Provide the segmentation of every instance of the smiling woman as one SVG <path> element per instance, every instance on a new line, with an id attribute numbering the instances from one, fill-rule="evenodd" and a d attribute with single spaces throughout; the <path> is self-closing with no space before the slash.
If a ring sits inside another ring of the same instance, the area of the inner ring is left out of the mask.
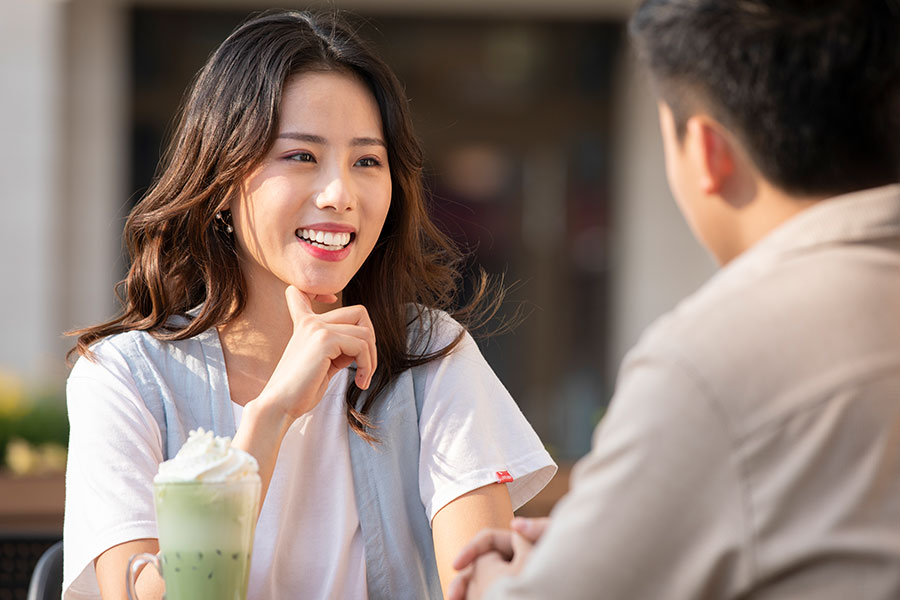
<path id="1" fill-rule="evenodd" d="M 485 284 L 474 305 L 454 308 L 461 256 L 426 213 L 421 175 L 423 156 L 412 131 L 408 106 L 396 76 L 337 16 L 273 11 L 250 19 L 225 40 L 198 75 L 154 185 L 129 216 L 125 233 L 132 260 L 122 291 L 124 312 L 114 320 L 76 332 L 80 357 L 69 378 L 67 391 L 71 426 L 66 503 L 66 557 L 65 598 L 122 598 L 125 566 L 133 553 L 158 550 L 151 481 L 160 463 L 176 454 L 191 429 L 203 427 L 253 455 L 259 464 L 264 502 L 257 522 L 248 598 L 439 598 L 453 574 L 451 559 L 481 527 L 507 527 L 513 512 L 550 480 L 556 467 L 467 332 L 464 318 L 491 296 Z M 141 600 L 162 597 L 163 583 L 147 568 L 138 579 Z"/>
<path id="2" fill-rule="evenodd" d="M 283 305 L 283 284 L 288 281 L 309 294 L 338 296 L 372 251 L 379 237 L 391 203 L 392 184 L 386 144 L 382 139 L 382 123 L 376 99 L 357 76 L 339 71 L 311 72 L 292 76 L 284 87 L 275 141 L 256 168 L 241 185 L 235 199 L 229 203 L 242 260 L 242 272 L 250 283 L 244 319 L 252 318 L 255 311 L 271 311 L 273 302 Z"/>

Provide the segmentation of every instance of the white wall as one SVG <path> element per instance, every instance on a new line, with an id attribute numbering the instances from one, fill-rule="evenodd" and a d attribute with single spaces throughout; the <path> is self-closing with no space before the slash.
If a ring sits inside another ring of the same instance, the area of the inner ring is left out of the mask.
<path id="1" fill-rule="evenodd" d="M 0 185 L 4 198 L 0 237 L 0 370 L 12 370 L 32 380 L 61 377 L 66 371 L 61 358 L 72 342 L 61 335 L 64 330 L 108 318 L 113 310 L 112 286 L 118 274 L 121 220 L 116 208 L 123 203 L 125 171 L 127 167 L 124 69 L 126 28 L 118 4 L 97 0 L 0 0 L 0 77 L 4 91 L 0 104 Z"/>
<path id="2" fill-rule="evenodd" d="M 59 258 L 63 267 L 62 282 L 65 291 L 56 307 L 65 329 L 93 324 L 109 318 L 115 309 L 113 287 L 123 271 L 121 234 L 126 214 L 129 160 L 128 130 L 128 26 L 124 8 L 117 3 L 100 0 L 71 0 L 67 9 L 65 58 L 66 114 L 66 165 L 62 212 L 65 216 L 64 251 Z M 65 348 L 71 347 L 72 339 L 65 340 Z"/>
<path id="3" fill-rule="evenodd" d="M 666 182 L 662 145 L 658 124 L 656 102 L 652 86 L 629 52 L 621 65 L 615 105 L 618 116 L 614 145 L 614 213 L 613 270 L 611 282 L 612 310 L 609 375 L 614 374 L 627 350 L 635 344 L 644 328 L 704 282 L 714 272 L 714 261 L 694 239 L 679 212 Z"/>
<path id="4" fill-rule="evenodd" d="M 3 92 L 0 110 L 0 189 L 3 196 L 3 208 L 0 226 L 0 368 L 36 375 L 50 366 L 60 324 L 54 301 L 59 293 L 59 259 L 61 255 L 59 205 L 62 153 L 59 145 L 62 122 L 60 111 L 62 7 L 57 2 L 4 0 L 0 4 L 0 76 Z"/>

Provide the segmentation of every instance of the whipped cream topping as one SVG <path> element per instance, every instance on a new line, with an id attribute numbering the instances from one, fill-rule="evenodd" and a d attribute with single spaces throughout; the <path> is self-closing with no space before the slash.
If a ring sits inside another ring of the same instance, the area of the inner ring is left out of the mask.
<path id="1" fill-rule="evenodd" d="M 173 458 L 160 464 L 158 472 L 153 481 L 159 483 L 186 482 L 194 481 L 213 482 L 231 482 L 247 479 L 258 478 L 258 463 L 253 456 L 242 450 L 232 447 L 230 437 L 215 437 L 212 432 L 199 428 L 190 432 L 188 439 Z"/>

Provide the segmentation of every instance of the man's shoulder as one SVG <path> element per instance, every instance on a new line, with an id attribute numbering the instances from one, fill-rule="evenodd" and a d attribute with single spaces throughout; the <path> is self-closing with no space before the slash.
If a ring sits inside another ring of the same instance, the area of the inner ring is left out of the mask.
<path id="1" fill-rule="evenodd" d="M 722 347 L 727 347 L 729 353 L 740 353 L 743 348 L 754 348 L 763 343 L 783 342 L 796 346 L 841 327 L 851 328 L 851 321 L 900 325 L 900 311 L 896 310 L 900 297 L 900 277 L 885 277 L 886 270 L 900 270 L 900 241 L 878 245 L 827 247 L 766 263 L 746 265 L 734 270 L 724 269 L 645 330 L 637 347 L 649 351 L 677 348 L 680 354 L 706 359 L 719 354 Z"/>
<path id="2" fill-rule="evenodd" d="M 648 328 L 623 365 L 623 374 L 649 363 L 688 374 L 744 432 L 833 396 L 837 388 L 865 390 L 881 377 L 900 373 L 896 341 L 900 336 L 900 277 L 886 277 L 886 270 L 900 271 L 900 252 L 888 247 L 854 245 L 850 247 L 826 247 L 773 262 L 732 271 L 724 270 Z"/>

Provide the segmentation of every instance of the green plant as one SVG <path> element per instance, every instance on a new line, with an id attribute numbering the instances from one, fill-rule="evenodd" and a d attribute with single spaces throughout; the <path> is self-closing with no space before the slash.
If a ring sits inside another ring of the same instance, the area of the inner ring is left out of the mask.
<path id="1" fill-rule="evenodd" d="M 63 450 L 67 447 L 69 426 L 62 393 L 55 388 L 45 387 L 30 388 L 20 379 L 7 373 L 0 373 L 0 467 L 4 466 L 8 453 L 10 442 L 26 443 L 30 447 L 37 449 L 58 447 Z"/>

